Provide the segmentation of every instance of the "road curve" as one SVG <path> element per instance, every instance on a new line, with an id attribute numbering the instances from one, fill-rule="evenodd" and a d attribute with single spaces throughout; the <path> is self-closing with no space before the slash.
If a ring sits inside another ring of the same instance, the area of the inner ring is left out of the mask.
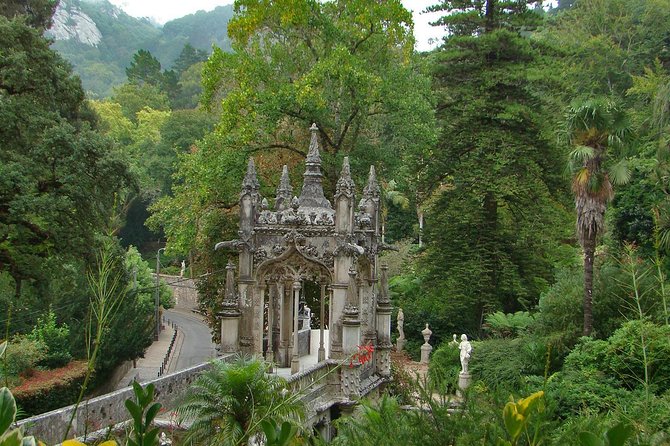
<path id="1" fill-rule="evenodd" d="M 174 366 L 170 368 L 170 372 L 180 371 L 192 366 L 206 362 L 210 359 L 216 357 L 215 345 L 211 341 L 211 331 L 200 316 L 194 313 L 179 309 L 171 309 L 164 312 L 164 318 L 171 321 L 176 324 L 181 338 L 177 343 L 174 353 L 175 356 L 171 362 Z"/>

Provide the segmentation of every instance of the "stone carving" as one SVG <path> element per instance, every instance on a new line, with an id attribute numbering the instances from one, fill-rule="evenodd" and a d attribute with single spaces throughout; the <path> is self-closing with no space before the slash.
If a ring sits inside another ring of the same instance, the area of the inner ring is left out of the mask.
<path id="1" fill-rule="evenodd" d="M 349 161 L 349 157 L 344 157 L 342 170 L 339 178 L 336 184 L 336 192 L 335 196 L 336 200 L 339 196 L 343 195 L 351 199 L 354 195 L 355 185 L 351 177 Z"/>
<path id="2" fill-rule="evenodd" d="M 459 345 L 461 366 L 462 366 L 461 374 L 468 374 L 468 366 L 471 355 L 472 347 L 468 340 L 467 335 L 463 334 L 461 336 L 461 341 Z"/>
<path id="3" fill-rule="evenodd" d="M 421 331 L 421 333 L 424 339 L 424 343 L 421 347 L 421 363 L 427 364 L 429 361 L 429 356 L 433 348 L 429 343 L 430 338 L 433 332 L 429 329 L 429 325 L 427 322 L 425 329 Z"/>
<path id="4" fill-rule="evenodd" d="M 405 343 L 404 324 L 404 314 L 402 308 L 399 308 L 397 318 L 397 327 L 399 334 L 397 341 L 397 351 L 402 351 L 404 347 Z"/>
<path id="5" fill-rule="evenodd" d="M 180 277 L 184 277 L 186 269 L 186 265 L 184 260 L 182 260 L 181 264 Z"/>
<path id="6" fill-rule="evenodd" d="M 301 254 L 302 252 L 305 256 L 314 258 L 318 258 L 319 254 L 317 247 L 314 246 L 310 244 L 307 245 L 305 245 L 301 250 Z"/>
<path id="7" fill-rule="evenodd" d="M 371 217 L 366 211 L 366 205 L 363 199 L 359 204 L 359 211 L 356 215 L 355 219 L 358 226 L 365 229 L 370 228 L 372 222 Z"/>
<path id="8" fill-rule="evenodd" d="M 269 256 L 268 252 L 264 249 L 262 248 L 258 248 L 254 253 L 253 259 L 255 264 L 258 265 L 265 261 Z"/>
<path id="9" fill-rule="evenodd" d="M 293 195 L 293 189 L 290 183 L 288 168 L 286 165 L 284 165 L 280 182 L 276 192 L 275 208 L 277 211 L 281 211 L 287 208 Z"/>
<path id="10" fill-rule="evenodd" d="M 390 377 L 390 361 L 392 314 L 387 282 L 383 290 L 378 289 L 376 273 L 380 243 L 378 231 L 380 191 L 373 166 L 359 202 L 355 197 L 356 192 L 348 157 L 344 161 L 333 199 L 337 203 L 336 210 L 323 193 L 319 136 L 327 136 L 314 125 L 310 128 L 311 136 L 301 190 L 293 191 L 287 166 L 283 167 L 274 197 L 262 198 L 255 163 L 250 159 L 242 185 L 240 200 L 240 226 L 237 239 L 216 244 L 218 249 L 233 249 L 239 252 L 237 283 L 232 279 L 227 282 L 231 285 L 221 303 L 225 310 L 220 315 L 222 322 L 234 319 L 227 327 L 237 323 L 234 333 L 222 327 L 222 332 L 231 333 L 231 346 L 245 354 L 266 354 L 268 358 L 276 360 L 279 367 L 287 367 L 300 356 L 299 342 L 294 339 L 294 324 L 307 326 L 310 309 L 303 304 L 295 305 L 298 290 L 306 289 L 339 304 L 329 308 L 330 316 L 322 318 L 328 323 L 329 358 L 343 360 L 362 344 L 375 346 L 375 358 L 361 367 L 346 370 L 333 379 L 341 379 L 338 398 L 360 395 L 362 382 L 368 383 L 374 372 L 383 377 Z M 349 284 L 345 286 L 346 268 L 349 272 Z M 313 308 L 319 315 L 322 308 Z M 403 332 L 399 344 L 405 341 Z"/>

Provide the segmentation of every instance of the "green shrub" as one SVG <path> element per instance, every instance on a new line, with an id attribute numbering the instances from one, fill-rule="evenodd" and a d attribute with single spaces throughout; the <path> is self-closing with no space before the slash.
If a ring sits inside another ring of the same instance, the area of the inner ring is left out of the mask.
<path id="1" fill-rule="evenodd" d="M 528 376 L 543 376 L 546 360 L 546 349 L 541 338 L 528 337 L 512 339 L 494 339 L 473 343 L 472 359 L 470 363 L 470 370 L 476 380 L 481 380 L 489 389 L 502 390 L 517 393 L 525 393 L 525 388 Z"/>
<path id="2" fill-rule="evenodd" d="M 28 416 L 39 414 L 75 403 L 81 386 L 84 380 L 88 364 L 84 361 L 74 361 L 64 367 L 45 371 L 36 371 L 32 377 L 26 380 L 19 386 L 11 389 L 18 404 Z"/>
<path id="3" fill-rule="evenodd" d="M 553 338 L 561 343 L 555 345 L 560 350 L 570 349 L 581 335 L 583 326 L 583 272 L 581 268 L 564 268 L 556 272 L 556 281 L 552 287 L 541 295 L 538 306 L 539 311 L 532 326 L 532 331 Z M 621 296 L 625 295 L 625 291 L 621 287 L 622 281 L 627 280 L 618 266 L 606 263 L 596 270 L 594 289 L 593 308 L 594 334 L 602 338 L 610 336 L 619 326 L 622 322 L 621 305 Z"/>
<path id="4" fill-rule="evenodd" d="M 623 398 L 629 397 L 628 392 L 622 388 L 621 381 L 611 374 L 611 370 L 608 366 L 608 357 L 609 343 L 604 340 L 595 340 L 589 337 L 582 337 L 567 357 L 562 371 L 552 376 L 548 381 L 546 388 L 548 406 L 557 418 L 564 419 L 576 416 L 601 414 L 616 409 Z"/>
<path id="5" fill-rule="evenodd" d="M 643 345 L 645 346 L 647 371 L 649 376 L 649 383 L 653 391 L 657 394 L 670 390 L 670 327 L 658 325 L 648 321 L 635 320 L 624 323 L 607 341 L 607 347 L 605 360 L 611 374 L 621 380 L 627 388 L 634 389 L 644 383 L 645 371 L 645 359 L 643 353 Z"/>
<path id="6" fill-rule="evenodd" d="M 594 368 L 588 368 L 578 371 L 572 370 L 555 374 L 548 381 L 546 386 L 547 406 L 555 418 L 566 419 L 576 416 L 592 414 L 606 413 L 615 409 L 624 401 L 630 397 L 629 392 L 622 388 L 619 382 L 601 371 Z"/>
<path id="7" fill-rule="evenodd" d="M 44 358 L 39 361 L 39 365 L 49 368 L 57 368 L 69 363 L 72 358 L 69 347 L 69 328 L 67 324 L 56 326 L 56 315 L 50 310 L 48 314 L 43 318 L 38 318 L 37 325 L 29 336 L 29 339 L 42 343 L 46 348 L 46 353 Z"/>
<path id="8" fill-rule="evenodd" d="M 8 344 L 5 353 L 5 360 L 0 361 L 0 374 L 15 382 L 20 375 L 30 375 L 35 367 L 46 356 L 46 348 L 44 344 L 39 341 L 33 340 L 25 336 L 15 336 Z"/>
<path id="9" fill-rule="evenodd" d="M 458 375 L 461 369 L 460 360 L 460 352 L 457 345 L 452 341 L 441 344 L 433 353 L 429 365 L 428 376 L 434 386 L 444 393 L 453 394 L 457 387 L 458 379 Z"/>

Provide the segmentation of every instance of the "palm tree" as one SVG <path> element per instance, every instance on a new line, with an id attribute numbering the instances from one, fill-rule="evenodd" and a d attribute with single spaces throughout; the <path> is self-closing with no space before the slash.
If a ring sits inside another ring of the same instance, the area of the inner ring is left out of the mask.
<path id="1" fill-rule="evenodd" d="M 231 363 L 214 361 L 211 368 L 203 373 L 195 380 L 177 411 L 180 421 L 189 424 L 185 444 L 199 444 L 240 446 L 248 444 L 249 440 L 256 435 L 262 435 L 262 421 L 277 421 L 298 420 L 302 413 L 299 399 L 287 391 L 286 382 L 282 377 L 266 374 L 267 366 L 261 359 L 240 358 Z"/>
<path id="2" fill-rule="evenodd" d="M 573 150 L 570 154 L 570 161 L 573 173 L 572 186 L 577 214 L 576 229 L 579 240 L 584 252 L 584 293 L 583 306 L 584 318 L 583 335 L 590 336 L 593 324 L 592 311 L 593 273 L 594 256 L 597 236 L 604 230 L 604 217 L 608 202 L 613 198 L 613 186 L 624 184 L 630 179 L 630 172 L 625 159 L 619 156 L 624 147 L 623 143 L 629 131 L 628 123 L 625 114 L 612 100 L 600 98 L 575 101 L 569 108 L 566 119 L 566 131 Z"/>

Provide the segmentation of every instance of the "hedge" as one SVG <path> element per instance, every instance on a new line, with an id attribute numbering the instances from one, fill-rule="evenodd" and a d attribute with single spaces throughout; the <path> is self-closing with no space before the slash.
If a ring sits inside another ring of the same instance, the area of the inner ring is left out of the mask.
<path id="1" fill-rule="evenodd" d="M 66 366 L 56 369 L 42 371 L 38 370 L 29 378 L 25 379 L 21 384 L 11 390 L 19 407 L 25 412 L 26 416 L 32 416 L 70 405 L 76 401 L 87 371 L 87 361 L 72 361 Z"/>

